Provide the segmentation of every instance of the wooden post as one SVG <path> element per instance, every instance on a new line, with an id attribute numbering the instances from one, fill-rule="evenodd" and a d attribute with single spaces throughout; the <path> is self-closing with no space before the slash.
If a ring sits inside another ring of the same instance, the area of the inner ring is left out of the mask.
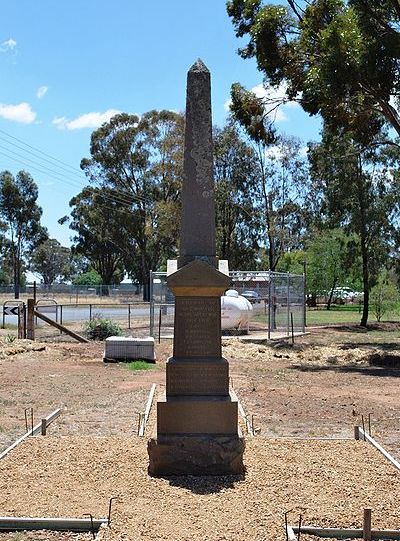
<path id="1" fill-rule="evenodd" d="M 47 425 L 47 421 L 44 417 L 41 421 L 41 435 L 44 436 L 46 435 Z"/>
<path id="2" fill-rule="evenodd" d="M 363 527 L 363 540 L 366 541 L 371 541 L 371 517 L 372 513 L 371 509 L 367 508 L 365 510 L 364 508 Z"/>
<path id="3" fill-rule="evenodd" d="M 33 283 L 33 294 L 34 304 L 36 304 L 37 292 L 37 285 L 35 280 Z"/>
<path id="4" fill-rule="evenodd" d="M 34 299 L 28 299 L 27 304 L 27 311 L 28 309 L 27 318 L 27 339 L 31 340 L 35 340 L 34 316 L 34 312 L 35 304 Z"/>
<path id="5" fill-rule="evenodd" d="M 354 426 L 354 436 L 355 440 L 359 440 L 360 439 L 360 435 L 359 426 L 355 425 L 357 426 Z"/>

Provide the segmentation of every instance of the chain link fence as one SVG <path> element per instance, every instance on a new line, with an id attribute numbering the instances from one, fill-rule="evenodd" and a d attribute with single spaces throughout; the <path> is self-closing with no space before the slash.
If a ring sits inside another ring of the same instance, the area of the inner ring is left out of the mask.
<path id="1" fill-rule="evenodd" d="M 232 324 L 231 328 L 224 329 L 222 333 L 228 335 L 248 333 L 262 335 L 269 339 L 288 337 L 299 333 L 303 333 L 305 329 L 305 288 L 304 276 L 287 273 L 280 273 L 268 271 L 233 271 L 229 273 L 232 281 L 231 289 L 247 299 L 251 305 L 249 321 L 245 328 Z M 150 280 L 150 335 L 158 339 L 173 336 L 174 324 L 174 296 L 167 286 L 167 272 L 152 272 Z"/>

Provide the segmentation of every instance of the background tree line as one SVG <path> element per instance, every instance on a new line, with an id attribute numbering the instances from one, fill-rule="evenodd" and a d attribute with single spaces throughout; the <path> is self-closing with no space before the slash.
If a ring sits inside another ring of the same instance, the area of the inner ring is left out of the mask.
<path id="1" fill-rule="evenodd" d="M 364 301 L 361 325 L 367 324 L 370 292 L 375 285 L 396 277 L 399 268 L 398 247 L 400 130 L 399 109 L 400 6 L 398 0 L 312 0 L 271 5 L 261 0 L 229 0 L 226 7 L 238 37 L 249 41 L 238 52 L 244 58 L 255 58 L 266 88 L 265 98 L 260 98 L 237 82 L 231 86 L 231 114 L 225 126 L 214 129 L 214 159 L 218 256 L 229 260 L 231 268 L 302 272 L 306 261 L 310 297 L 327 292 L 329 309 L 335 288 L 344 284 L 363 291 Z M 13 277 L 16 293 L 26 267 L 42 273 L 43 282 L 79 275 L 76 279 L 118 284 L 125 275 L 147 286 L 150 269 L 165 269 L 167 259 L 176 257 L 178 251 L 184 120 L 182 115 L 169 111 L 150 111 L 139 117 L 120 113 L 91 134 L 90 156 L 82 160 L 81 167 L 90 182 L 70 202 L 71 214 L 62 218 L 60 223 L 68 223 L 74 234 L 71 253 L 57 244 L 40 225 L 41 210 L 37 205 L 37 188 L 28 173 L 2 173 L 0 206 L 3 277 Z M 297 101 L 308 115 L 320 115 L 323 125 L 320 141 L 306 144 L 278 133 L 271 114 L 286 101 Z M 283 99 L 273 97 L 272 88 L 280 88 Z M 43 272 L 55 265 L 58 272 Z M 21 215 L 15 211 L 26 206 Z"/>

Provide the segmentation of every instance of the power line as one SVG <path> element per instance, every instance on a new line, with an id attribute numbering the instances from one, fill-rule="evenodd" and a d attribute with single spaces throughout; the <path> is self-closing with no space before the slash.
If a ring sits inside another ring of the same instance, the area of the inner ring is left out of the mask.
<path id="1" fill-rule="evenodd" d="M 49 160 L 40 156 L 18 145 L 13 144 L 15 146 L 24 152 L 48 163 L 53 167 L 57 167 L 69 173 L 66 169 L 50 161 L 52 160 L 66 166 L 72 170 L 70 171 L 78 172 L 82 178 L 77 182 L 75 182 L 65 175 L 65 172 L 56 171 L 43 164 L 21 155 L 6 147 L 0 145 L 0 147 L 14 154 L 19 157 L 47 170 L 48 171 L 38 171 L 47 175 L 49 170 L 53 174 L 60 175 L 65 178 L 63 179 L 56 178 L 73 186 L 76 186 L 82 189 L 81 180 L 86 179 L 81 170 L 78 169 L 64 162 L 17 138 L 0 129 L 0 133 L 2 133 L 8 137 L 19 142 L 29 148 L 49 158 Z M 119 202 L 122 204 L 131 204 L 135 201 L 144 203 L 152 201 L 145 197 L 133 194 L 125 190 L 115 190 L 115 196 L 107 195 L 108 199 L 112 198 L 115 202 Z M 12 144 L 6 139 L 0 137 L 0 139 L 7 144 Z M 26 167 L 32 167 L 23 162 L 22 161 Z M 15 158 L 11 158 L 16 162 Z M 11 157 L 6 155 L 9 158 Z"/>
<path id="2" fill-rule="evenodd" d="M 0 155 L 6 156 L 7 158 L 12 160 L 29 168 L 37 171 L 42 174 L 44 174 L 50 179 L 63 182 L 74 188 L 76 187 L 76 184 L 72 182 L 67 179 L 61 179 L 53 175 L 49 175 L 47 171 L 44 170 L 39 167 L 28 164 L 20 159 L 14 157 L 7 154 L 3 151 L 0 151 Z M 120 204 L 124 206 L 129 206 L 133 203 L 127 199 L 123 199 L 117 196 L 111 194 L 101 193 L 99 195 L 112 202 Z M 115 210 L 111 207 L 107 207 L 111 210 Z M 23 158 L 27 160 L 32 161 L 27 158 Z M 10 151 L 7 149 L 8 152 L 12 152 Z M 83 189 L 83 187 L 80 188 Z"/>

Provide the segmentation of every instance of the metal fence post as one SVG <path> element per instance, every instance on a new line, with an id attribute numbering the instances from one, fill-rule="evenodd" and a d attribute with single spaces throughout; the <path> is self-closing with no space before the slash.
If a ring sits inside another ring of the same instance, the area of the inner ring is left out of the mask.
<path id="1" fill-rule="evenodd" d="M 268 292 L 268 340 L 270 340 L 271 336 L 271 281 L 273 277 L 271 276 L 271 272 L 269 272 Z"/>
<path id="2" fill-rule="evenodd" d="M 304 260 L 303 266 L 303 333 L 305 332 L 305 328 L 307 325 L 307 316 L 306 312 L 307 306 L 307 282 L 306 278 L 307 264 L 306 260 Z"/>
<path id="3" fill-rule="evenodd" d="M 290 332 L 290 276 L 288 273 L 287 278 L 287 300 L 286 298 L 287 304 L 287 336 L 289 336 Z"/>
<path id="4" fill-rule="evenodd" d="M 129 302 L 128 304 L 128 329 L 132 328 L 131 327 L 131 306 Z"/>
<path id="5" fill-rule="evenodd" d="M 150 329 L 150 336 L 154 337 L 154 307 L 153 286 L 153 271 L 150 271 L 150 319 L 149 323 Z"/>

